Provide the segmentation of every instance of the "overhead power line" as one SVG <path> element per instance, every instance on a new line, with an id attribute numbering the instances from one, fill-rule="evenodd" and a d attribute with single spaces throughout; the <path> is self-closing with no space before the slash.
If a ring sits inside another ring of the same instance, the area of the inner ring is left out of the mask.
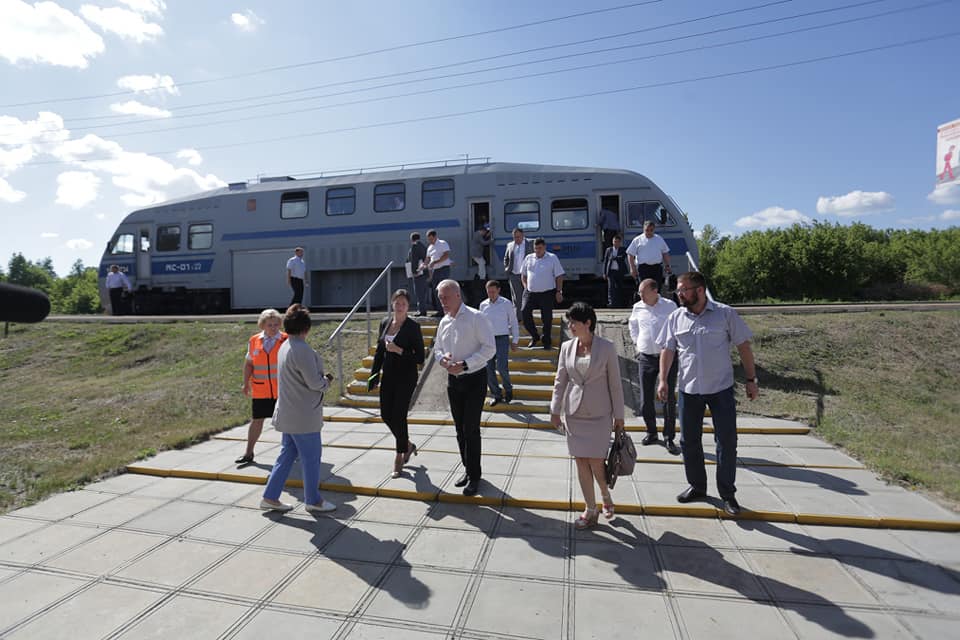
<path id="1" fill-rule="evenodd" d="M 561 16 L 469 33 L 403 44 L 323 59 L 264 68 L 262 69 L 198 80 L 187 81 L 178 83 L 179 87 L 209 84 L 281 71 L 359 58 L 423 46 L 460 40 L 579 18 L 660 3 L 666 0 L 645 0 L 627 4 L 585 11 Z M 11 108 L 56 103 L 82 101 L 130 95 L 130 91 L 123 91 L 81 96 L 45 99 L 18 103 L 0 104 L 0 108 Z"/>
<path id="2" fill-rule="evenodd" d="M 196 151 L 210 151 L 305 139 L 322 136 L 457 118 L 542 105 L 573 101 L 582 99 L 676 86 L 749 75 L 801 66 L 937 41 L 960 36 L 960 30 L 947 33 L 845 52 L 770 65 L 674 80 L 663 81 L 614 89 L 593 91 L 591 92 L 456 112 L 361 125 L 299 133 L 291 135 L 196 147 Z M 69 161 L 42 161 L 27 163 L 22 166 L 35 166 L 55 164 L 81 164 L 85 162 L 96 162 L 115 159 L 108 157 L 85 158 Z M 175 155 L 180 150 L 166 151 L 138 152 L 156 156 Z"/>

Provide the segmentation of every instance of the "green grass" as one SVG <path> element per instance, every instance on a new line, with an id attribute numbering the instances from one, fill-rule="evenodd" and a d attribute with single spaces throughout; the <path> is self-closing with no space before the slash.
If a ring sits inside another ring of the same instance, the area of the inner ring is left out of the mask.
<path id="1" fill-rule="evenodd" d="M 44 323 L 37 325 L 11 325 L 8 338 L 0 340 L 0 385 L 4 389 L 0 418 L 0 512 L 38 500 L 52 492 L 79 486 L 101 476 L 116 472 L 133 460 L 145 458 L 163 449 L 186 446 L 249 420 L 250 401 L 240 393 L 243 358 L 248 337 L 257 330 L 254 324 L 215 323 L 119 325 Z M 347 382 L 367 349 L 365 336 L 346 333 L 344 363 Z M 322 345 L 336 324 L 328 322 L 316 325 L 308 340 L 313 346 Z M 336 352 L 321 348 L 327 369 L 336 375 Z M 327 405 L 337 402 L 337 387 L 324 398 Z M 351 328 L 362 329 L 365 323 L 358 322 Z"/>
<path id="2" fill-rule="evenodd" d="M 813 426 L 820 437 L 843 448 L 891 481 L 928 490 L 956 509 L 960 502 L 960 311 L 924 312 L 898 311 L 838 314 L 749 316 L 745 318 L 755 333 L 754 346 L 761 383 L 761 397 L 752 403 L 744 400 L 739 409 L 764 415 L 799 419 Z"/>

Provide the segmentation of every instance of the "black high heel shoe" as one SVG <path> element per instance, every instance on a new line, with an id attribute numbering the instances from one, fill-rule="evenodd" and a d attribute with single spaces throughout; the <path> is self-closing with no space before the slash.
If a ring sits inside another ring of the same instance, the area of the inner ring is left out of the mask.
<path id="1" fill-rule="evenodd" d="M 416 446 L 412 443 L 408 443 L 408 447 L 407 451 L 403 456 L 403 463 L 406 464 L 408 463 L 411 457 L 417 455 L 418 451 Z"/>

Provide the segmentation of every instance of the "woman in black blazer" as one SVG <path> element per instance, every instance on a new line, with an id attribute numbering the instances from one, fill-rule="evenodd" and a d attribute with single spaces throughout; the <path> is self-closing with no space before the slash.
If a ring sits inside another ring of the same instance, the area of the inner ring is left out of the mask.
<path id="1" fill-rule="evenodd" d="M 416 446 L 409 442 L 407 421 L 410 402 L 418 380 L 418 366 L 424 363 L 425 351 L 420 325 L 408 316 L 410 298 L 406 289 L 398 289 L 391 298 L 392 314 L 381 323 L 378 342 L 370 377 L 370 389 L 380 383 L 380 399 L 381 417 L 396 438 L 396 455 L 392 477 L 399 477 L 403 467 L 417 451 Z"/>

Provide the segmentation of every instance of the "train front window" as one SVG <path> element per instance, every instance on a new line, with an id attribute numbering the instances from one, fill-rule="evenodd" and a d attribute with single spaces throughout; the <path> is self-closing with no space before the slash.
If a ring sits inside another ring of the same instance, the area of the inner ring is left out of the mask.
<path id="1" fill-rule="evenodd" d="M 191 224 L 188 233 L 188 249 L 208 249 L 212 247 L 213 233 L 213 224 Z"/>
<path id="2" fill-rule="evenodd" d="M 511 232 L 516 228 L 523 230 L 525 234 L 529 232 L 540 230 L 540 204 L 536 201 L 522 201 L 520 202 L 509 202 L 504 204 L 504 225 L 505 231 Z"/>
<path id="3" fill-rule="evenodd" d="M 376 185 L 374 191 L 374 210 L 377 212 L 387 212 L 400 211 L 405 208 L 405 183 L 391 183 Z"/>
<path id="4" fill-rule="evenodd" d="M 326 191 L 326 214 L 330 216 L 343 215 L 349 215 L 354 213 L 356 199 L 354 187 L 345 187 L 341 188 L 331 188 Z"/>
<path id="5" fill-rule="evenodd" d="M 658 201 L 644 201 L 642 202 L 631 202 L 627 203 L 627 223 L 628 227 L 642 229 L 646 221 L 651 221 L 660 227 L 671 227 L 676 225 L 676 221 L 671 213 Z"/>
<path id="6" fill-rule="evenodd" d="M 283 219 L 294 219 L 307 217 L 309 210 L 309 199 L 308 192 L 304 191 L 298 191 L 294 192 L 289 192 L 281 194 L 281 206 L 280 217 Z"/>
<path id="7" fill-rule="evenodd" d="M 454 181 L 451 179 L 438 179 L 434 180 L 425 180 L 422 184 L 422 208 L 426 209 L 445 208 L 449 208 L 454 206 Z"/>
<path id="8" fill-rule="evenodd" d="M 114 238 L 110 245 L 110 251 L 111 255 L 133 254 L 134 250 L 134 235 L 130 233 L 123 234 L 120 234 Z"/>
<path id="9" fill-rule="evenodd" d="M 180 239 L 181 233 L 179 225 L 168 225 L 157 227 L 157 252 L 178 251 L 180 248 Z"/>
<path id="10" fill-rule="evenodd" d="M 582 198 L 559 199 L 551 202 L 552 229 L 560 231 L 586 229 L 588 226 L 588 215 L 587 200 Z"/>

